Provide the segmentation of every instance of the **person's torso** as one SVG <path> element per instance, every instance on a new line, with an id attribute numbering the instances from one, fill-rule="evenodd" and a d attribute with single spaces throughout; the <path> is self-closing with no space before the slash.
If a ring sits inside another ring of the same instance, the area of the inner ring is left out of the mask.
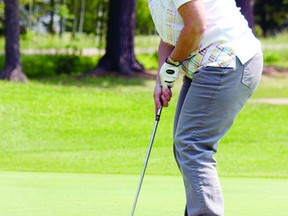
<path id="1" fill-rule="evenodd" d="M 243 64 L 255 55 L 261 48 L 259 40 L 254 37 L 252 30 L 248 27 L 248 23 L 240 12 L 239 8 L 237 8 L 234 0 L 203 0 L 207 19 L 206 29 L 202 40 L 198 48 L 198 52 L 208 47 L 221 41 L 221 45 L 232 49 Z M 148 0 L 151 14 L 153 20 L 157 31 L 164 42 L 175 46 L 183 26 L 183 21 L 175 6 L 181 2 L 187 2 L 187 0 Z"/>

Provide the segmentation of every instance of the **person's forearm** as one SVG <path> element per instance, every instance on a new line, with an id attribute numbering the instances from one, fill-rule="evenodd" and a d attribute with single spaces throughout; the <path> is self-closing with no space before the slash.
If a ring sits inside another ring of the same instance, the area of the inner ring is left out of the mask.
<path id="1" fill-rule="evenodd" d="M 185 60 L 189 55 L 197 50 L 202 38 L 203 34 L 203 32 L 199 31 L 199 32 L 192 30 L 188 27 L 184 27 L 181 32 L 179 39 L 175 47 L 171 53 L 171 58 L 175 61 L 181 62 Z"/>
<path id="2" fill-rule="evenodd" d="M 159 70 L 165 61 L 168 56 L 170 55 L 174 48 L 174 47 L 169 45 L 165 43 L 161 40 L 158 47 L 158 70 Z M 160 80 L 159 73 L 157 73 L 156 82 L 156 84 L 160 84 Z"/>
<path id="3" fill-rule="evenodd" d="M 187 58 L 192 52 L 197 51 L 199 45 L 202 39 L 206 26 L 206 18 L 204 6 L 202 1 L 192 1 L 183 5 L 178 9 L 179 13 L 183 19 L 184 26 L 181 32 L 178 40 L 174 49 L 171 54 L 171 58 L 175 61 L 181 62 Z"/>

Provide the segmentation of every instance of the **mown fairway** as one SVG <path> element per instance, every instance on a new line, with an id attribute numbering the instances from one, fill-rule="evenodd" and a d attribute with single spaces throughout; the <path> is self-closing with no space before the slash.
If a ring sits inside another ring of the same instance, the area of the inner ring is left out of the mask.
<path id="1" fill-rule="evenodd" d="M 103 216 L 108 216 L 112 215 L 123 216 L 131 215 L 130 214 L 139 176 L 133 175 L 112 175 L 52 173 L 33 173 L 5 172 L 0 174 L 0 190 L 1 194 L 0 211 L 0 215 L 11 216 Z M 225 214 L 229 216 L 245 216 L 249 215 L 258 216 L 273 216 L 271 215 L 283 216 L 287 216 L 287 205 L 288 181 L 283 179 L 249 178 L 232 178 L 222 177 L 221 181 L 225 197 L 225 203 L 226 207 Z M 140 195 L 135 213 L 135 215 L 144 216 L 172 216 L 183 215 L 184 192 L 180 176 L 155 176 L 147 175 L 145 179 Z"/>
<path id="2" fill-rule="evenodd" d="M 0 119 L 1 123 L 0 138 L 0 186 L 0 215 L 40 215 L 100 215 L 128 215 L 131 208 L 154 121 L 154 110 L 152 96 L 154 80 L 113 77 L 101 78 L 78 81 L 71 78 L 57 77 L 53 79 L 44 79 L 32 80 L 27 84 L 19 84 L 0 82 Z M 288 78 L 270 78 L 264 76 L 257 92 L 241 112 L 232 129 L 221 142 L 216 158 L 226 200 L 226 215 L 286 215 L 284 208 L 287 204 L 288 172 L 287 164 L 288 146 L 287 124 L 288 120 L 287 104 L 276 105 L 252 102 L 256 98 L 288 98 Z M 169 108 L 164 109 L 157 133 L 140 197 L 136 215 L 181 215 L 184 204 L 184 195 L 181 179 L 173 158 L 172 147 L 172 131 L 173 115 L 181 82 L 179 81 L 174 90 L 174 96 Z"/>

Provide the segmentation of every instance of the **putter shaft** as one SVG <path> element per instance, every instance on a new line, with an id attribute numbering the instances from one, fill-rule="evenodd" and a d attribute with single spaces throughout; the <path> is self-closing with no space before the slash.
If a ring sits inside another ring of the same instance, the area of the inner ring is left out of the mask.
<path id="1" fill-rule="evenodd" d="M 162 107 L 163 106 L 159 107 L 157 111 L 156 118 L 154 125 L 154 126 L 150 140 L 149 145 L 147 150 L 145 159 L 144 164 L 140 178 L 140 179 L 137 190 L 133 205 L 132 210 L 130 216 L 133 216 L 134 214 L 137 202 L 141 188 L 144 177 L 145 172 L 147 167 L 148 161 L 151 151 L 153 143 L 157 128 L 158 124 L 160 120 L 160 116 L 162 111 Z"/>

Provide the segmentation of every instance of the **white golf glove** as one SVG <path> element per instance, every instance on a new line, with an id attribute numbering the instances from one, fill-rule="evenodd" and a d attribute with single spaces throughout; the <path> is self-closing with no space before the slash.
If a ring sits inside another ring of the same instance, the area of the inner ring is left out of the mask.
<path id="1" fill-rule="evenodd" d="M 161 85 L 163 90 L 167 88 L 171 88 L 174 86 L 174 82 L 179 78 L 179 68 L 180 64 L 176 65 L 175 65 L 171 63 L 166 60 L 161 67 L 159 72 Z"/>

